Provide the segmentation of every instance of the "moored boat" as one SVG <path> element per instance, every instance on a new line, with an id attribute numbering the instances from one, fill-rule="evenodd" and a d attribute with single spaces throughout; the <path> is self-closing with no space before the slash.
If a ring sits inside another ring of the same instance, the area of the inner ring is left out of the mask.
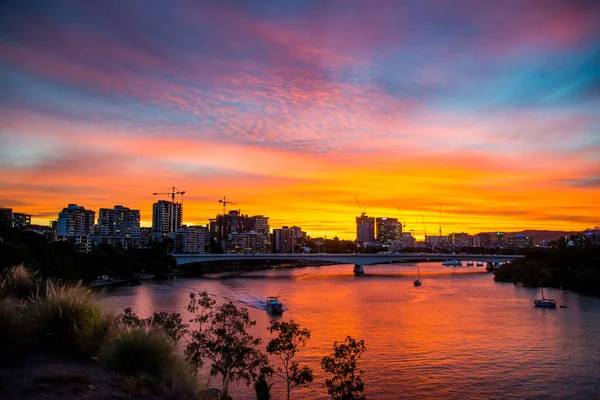
<path id="1" fill-rule="evenodd" d="M 413 281 L 414 286 L 421 286 L 422 284 L 421 280 L 420 279 L 420 270 L 418 265 L 418 270 L 417 279 Z"/>
<path id="2" fill-rule="evenodd" d="M 265 307 L 266 311 L 272 314 L 282 314 L 284 310 L 282 303 L 279 301 L 277 297 L 272 296 L 267 298 L 266 305 Z"/>
<path id="3" fill-rule="evenodd" d="M 535 299 L 535 294 L 532 300 L 533 304 L 534 302 L 534 307 L 545 308 L 556 308 L 556 301 L 552 299 L 548 299 L 544 297 L 543 287 L 540 286 L 541 295 L 541 299 Z"/>

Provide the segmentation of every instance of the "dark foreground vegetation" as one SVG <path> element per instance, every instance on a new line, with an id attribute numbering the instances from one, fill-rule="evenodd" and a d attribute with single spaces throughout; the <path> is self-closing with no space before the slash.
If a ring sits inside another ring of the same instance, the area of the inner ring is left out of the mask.
<path id="1" fill-rule="evenodd" d="M 573 235 L 568 240 L 564 239 L 553 241 L 550 249 L 540 249 L 529 252 L 524 258 L 512 261 L 494 272 L 495 279 L 499 281 L 521 283 L 527 286 L 545 286 L 568 289 L 594 295 L 600 296 L 600 246 L 592 243 L 590 239 L 583 235 Z"/>
<path id="2" fill-rule="evenodd" d="M 175 259 L 166 253 L 165 244 L 157 244 L 153 247 L 141 249 L 131 249 L 115 248 L 109 245 L 96 246 L 90 254 L 80 252 L 76 246 L 67 241 L 61 241 L 49 242 L 43 235 L 14 228 L 0 228 L 0 270 L 23 264 L 30 270 L 37 271 L 43 277 L 75 282 L 81 280 L 85 282 L 90 282 L 104 275 L 126 279 L 132 279 L 136 274 L 144 272 L 158 277 L 170 274 L 177 264 Z"/>
<path id="3" fill-rule="evenodd" d="M 94 400 L 108 397 L 95 396 L 90 390 L 100 385 L 103 389 L 97 391 L 116 398 L 209 399 L 228 399 L 230 384 L 237 382 L 245 383 L 258 399 L 271 399 L 270 391 L 273 379 L 282 379 L 289 399 L 295 387 L 310 384 L 313 379 L 312 370 L 292 360 L 310 338 L 310 331 L 291 321 L 272 321 L 269 330 L 274 337 L 264 347 L 261 340 L 250 335 L 249 328 L 255 325 L 245 308 L 238 308 L 232 302 L 219 305 L 205 292 L 190 294 L 186 322 L 180 313 L 155 313 L 149 318 L 140 318 L 130 309 L 115 317 L 101 308 L 92 292 L 80 284 L 61 284 L 41 278 L 41 274 L 31 272 L 21 265 L 4 270 L 0 280 L 0 398 L 85 398 Z M 364 342 L 348 336 L 343 343 L 334 342 L 333 353 L 321 359 L 321 366 L 330 376 L 324 385 L 331 398 L 340 400 L 365 399 L 358 363 L 365 349 Z M 221 388 L 208 390 L 206 386 L 199 383 L 204 373 L 220 378 Z M 38 390 L 43 390 L 43 396 L 36 396 L 28 386 L 35 377 Z M 65 394 L 56 388 L 69 387 L 73 392 Z M 38 371 L 45 368 L 47 373 L 41 376 Z"/>

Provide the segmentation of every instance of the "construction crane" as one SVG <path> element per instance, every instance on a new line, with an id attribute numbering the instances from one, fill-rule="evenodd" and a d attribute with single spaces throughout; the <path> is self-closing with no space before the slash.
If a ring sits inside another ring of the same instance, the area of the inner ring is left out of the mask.
<path id="1" fill-rule="evenodd" d="M 401 223 L 403 229 L 404 228 L 406 227 L 406 224 L 403 224 L 402 221 L 403 220 L 402 211 L 400 207 L 398 207 L 400 220 L 400 225 Z"/>
<path id="2" fill-rule="evenodd" d="M 226 197 L 224 195 L 223 199 L 219 199 L 218 202 L 223 204 L 223 215 L 225 215 L 226 211 L 226 205 L 229 204 L 236 204 L 236 205 L 238 204 L 227 200 L 226 201 Z"/>
<path id="3" fill-rule="evenodd" d="M 366 215 L 366 209 L 363 208 L 360 203 L 358 198 L 355 193 L 355 195 L 354 196 L 358 206 L 361 211 L 361 217 Z"/>
<path id="4" fill-rule="evenodd" d="M 180 194 L 182 197 L 183 198 L 184 193 L 185 195 L 185 191 L 179 191 L 176 187 L 172 187 L 170 192 L 156 192 L 152 194 L 155 195 L 171 195 L 171 200 L 174 204 L 175 202 L 175 195 Z"/>

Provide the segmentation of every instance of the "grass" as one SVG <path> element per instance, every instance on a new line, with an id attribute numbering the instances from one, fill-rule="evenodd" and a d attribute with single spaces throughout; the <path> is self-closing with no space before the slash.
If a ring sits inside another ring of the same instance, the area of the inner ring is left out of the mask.
<path id="1" fill-rule="evenodd" d="M 101 360 L 112 369 L 130 376 L 138 376 L 147 375 L 153 378 L 165 377 L 170 369 L 174 368 L 177 358 L 176 347 L 163 333 L 157 330 L 139 327 L 137 328 L 126 328 L 106 344 L 102 351 Z"/>
<path id="2" fill-rule="evenodd" d="M 37 272 L 31 272 L 21 264 L 10 268 L 3 273 L 3 278 L 0 284 L 0 297 L 13 297 L 22 300 L 30 299 L 37 290 L 40 281 L 36 278 Z"/>
<path id="3" fill-rule="evenodd" d="M 10 298 L 0 298 L 0 359 L 5 360 L 16 356 L 26 343 L 28 330 L 21 309 L 21 305 L 16 299 Z"/>
<path id="4" fill-rule="evenodd" d="M 26 316 L 34 323 L 34 336 L 40 347 L 78 355 L 97 355 L 105 338 L 109 334 L 112 324 L 112 319 L 100 307 L 96 302 L 93 293 L 79 283 L 74 285 L 59 285 L 47 281 L 45 288 L 45 295 L 34 298 L 27 306 Z"/>
<path id="5" fill-rule="evenodd" d="M 175 400 L 199 399 L 200 387 L 197 381 L 196 375 L 191 369 L 189 365 L 183 361 L 177 351 L 176 344 L 161 331 L 153 328 L 145 327 L 129 327 L 123 329 L 113 338 L 106 343 L 100 357 L 101 362 L 111 369 L 129 377 L 128 384 L 131 390 L 141 394 L 145 393 L 160 392 L 161 398 Z"/>

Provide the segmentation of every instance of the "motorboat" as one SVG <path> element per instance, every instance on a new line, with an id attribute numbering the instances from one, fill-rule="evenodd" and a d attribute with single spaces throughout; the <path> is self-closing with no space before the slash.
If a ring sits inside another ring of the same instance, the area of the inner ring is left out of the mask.
<path id="1" fill-rule="evenodd" d="M 534 302 L 534 307 L 545 308 L 551 308 L 556 309 L 556 301 L 552 299 L 548 299 L 544 297 L 543 289 L 544 288 L 540 286 L 541 295 L 541 299 L 535 299 L 536 294 L 532 300 L 533 304 Z"/>
<path id="2" fill-rule="evenodd" d="M 474 262 L 472 261 L 468 261 L 467 264 L 467 266 L 471 266 L 470 267 L 474 266 Z"/>
<path id="3" fill-rule="evenodd" d="M 278 299 L 277 297 L 272 297 L 272 296 L 267 298 L 266 305 L 265 307 L 266 311 L 272 314 L 276 314 L 279 315 L 283 313 L 284 309 L 282 304 Z"/>
<path id="4" fill-rule="evenodd" d="M 484 263 L 482 262 L 477 262 L 476 265 L 476 267 L 483 267 L 484 265 Z"/>

